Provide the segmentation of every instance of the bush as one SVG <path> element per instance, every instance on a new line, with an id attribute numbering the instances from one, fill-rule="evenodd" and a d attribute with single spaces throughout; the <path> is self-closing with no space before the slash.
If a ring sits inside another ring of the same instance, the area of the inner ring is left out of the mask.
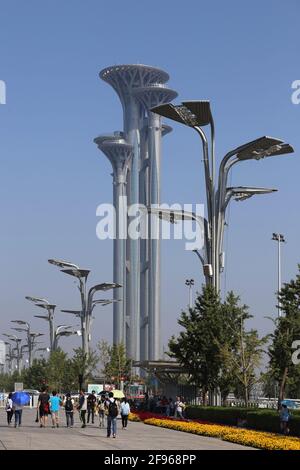
<path id="1" fill-rule="evenodd" d="M 195 419 L 200 419 L 214 423 L 226 424 L 236 426 L 238 425 L 238 421 L 245 420 L 245 426 L 248 428 L 276 433 L 280 432 L 280 424 L 278 411 L 274 410 L 245 408 L 221 407 L 212 407 L 188 406 L 186 412 L 188 418 Z M 290 434 L 296 436 L 300 436 L 300 415 L 298 411 L 292 411 L 292 417 L 290 423 Z"/>

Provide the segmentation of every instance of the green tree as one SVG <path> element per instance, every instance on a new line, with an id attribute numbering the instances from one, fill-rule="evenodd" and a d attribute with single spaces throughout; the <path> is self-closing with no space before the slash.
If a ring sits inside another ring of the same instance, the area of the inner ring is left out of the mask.
<path id="1" fill-rule="evenodd" d="M 270 359 L 269 366 L 273 376 L 279 383 L 279 401 L 283 400 L 289 383 L 293 384 L 293 377 L 299 376 L 299 366 L 292 363 L 292 344 L 294 340 L 300 340 L 300 265 L 298 265 L 298 273 L 295 279 L 284 285 L 278 295 L 281 308 L 282 316 L 275 320 L 275 330 L 272 336 L 272 343 L 269 348 L 269 355 Z"/>
<path id="2" fill-rule="evenodd" d="M 105 382 L 107 381 L 106 372 L 107 372 L 108 364 L 110 363 L 111 359 L 111 350 L 112 348 L 108 342 L 104 340 L 101 340 L 97 345 L 99 352 L 100 371 L 105 377 Z"/>
<path id="3" fill-rule="evenodd" d="M 65 385 L 64 380 L 65 374 L 69 366 L 69 362 L 67 357 L 67 353 L 66 353 L 59 348 L 56 350 L 51 352 L 47 365 L 46 369 L 47 375 L 47 382 L 50 389 L 59 391 L 63 391 Z"/>
<path id="4" fill-rule="evenodd" d="M 109 362 L 106 362 L 104 369 L 105 376 L 112 382 L 116 383 L 119 389 L 121 384 L 124 379 L 130 375 L 131 369 L 131 360 L 126 356 L 126 352 L 125 347 L 122 343 L 114 345 L 108 349 L 109 357 Z"/>
<path id="5" fill-rule="evenodd" d="M 218 386 L 219 375 L 222 363 L 220 352 L 220 345 L 223 341 L 223 317 L 221 311 L 221 305 L 219 296 L 213 287 L 204 285 L 202 294 L 198 296 L 195 303 L 195 307 L 187 312 L 182 312 L 178 323 L 183 328 L 178 337 L 172 336 L 169 342 L 170 356 L 177 359 L 182 366 L 185 372 L 189 374 L 189 382 L 201 388 L 203 397 L 203 403 L 207 405 L 207 392 Z"/>
<path id="6" fill-rule="evenodd" d="M 260 365 L 264 350 L 263 348 L 268 340 L 268 336 L 260 338 L 259 337 L 257 330 L 245 331 L 244 321 L 241 317 L 239 328 L 237 332 L 237 343 L 231 350 L 226 343 L 221 349 L 221 353 L 225 363 L 227 363 L 229 368 L 231 369 L 231 375 L 235 383 L 235 391 L 238 395 L 242 394 L 245 401 L 246 406 L 248 406 L 249 396 L 252 387 L 257 381 L 255 371 Z"/>
<path id="7" fill-rule="evenodd" d="M 229 353 L 234 353 L 237 349 L 240 327 L 240 323 L 251 318 L 251 316 L 248 312 L 248 307 L 245 305 L 240 305 L 240 297 L 235 295 L 231 290 L 227 295 L 225 302 L 221 305 L 221 311 L 223 324 L 222 341 L 219 345 L 222 361 L 219 379 L 219 386 L 223 401 L 224 403 L 230 391 L 232 391 L 236 386 L 236 378 L 233 372 L 233 366 L 232 361 L 229 360 Z"/>
<path id="8" fill-rule="evenodd" d="M 47 378 L 48 373 L 47 368 L 47 361 L 44 359 L 34 359 L 30 368 L 24 370 L 23 374 L 24 384 L 25 388 L 29 389 L 33 389 L 40 390 L 43 384 Z"/>
<path id="9" fill-rule="evenodd" d="M 96 368 L 98 361 L 98 357 L 95 351 L 90 351 L 89 356 L 84 352 L 82 348 L 77 348 L 73 350 L 75 354 L 72 358 L 70 365 L 72 369 L 72 374 L 75 381 L 76 379 L 80 389 L 85 383 L 95 375 Z"/>

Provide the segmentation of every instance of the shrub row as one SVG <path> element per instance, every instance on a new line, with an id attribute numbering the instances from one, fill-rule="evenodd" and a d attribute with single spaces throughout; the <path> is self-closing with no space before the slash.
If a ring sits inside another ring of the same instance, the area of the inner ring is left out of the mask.
<path id="1" fill-rule="evenodd" d="M 213 407 L 187 406 L 186 413 L 187 417 L 191 419 L 198 419 L 215 423 L 226 424 L 234 426 L 241 424 L 247 428 L 277 433 L 280 432 L 280 426 L 279 415 L 276 410 L 256 409 L 251 408 L 221 407 Z M 290 423 L 290 434 L 296 436 L 300 436 L 300 413 L 292 411 L 292 415 Z"/>

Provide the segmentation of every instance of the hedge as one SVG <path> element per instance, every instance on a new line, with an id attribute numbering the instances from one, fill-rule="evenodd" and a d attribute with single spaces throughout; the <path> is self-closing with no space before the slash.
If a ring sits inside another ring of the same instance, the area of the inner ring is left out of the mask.
<path id="1" fill-rule="evenodd" d="M 279 413 L 275 410 L 246 408 L 228 407 L 213 407 L 187 406 L 186 413 L 187 418 L 198 419 L 215 423 L 226 424 L 236 426 L 238 425 L 240 420 L 244 420 L 244 427 L 258 430 L 279 433 L 280 429 Z M 300 413 L 292 411 L 292 417 L 290 423 L 290 434 L 296 436 L 300 436 Z"/>

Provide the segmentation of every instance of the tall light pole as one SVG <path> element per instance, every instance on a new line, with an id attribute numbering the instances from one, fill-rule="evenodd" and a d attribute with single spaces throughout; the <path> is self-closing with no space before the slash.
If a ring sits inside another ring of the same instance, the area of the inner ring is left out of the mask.
<path id="1" fill-rule="evenodd" d="M 91 341 L 91 322 L 92 318 L 93 296 L 98 291 L 106 291 L 112 289 L 119 289 L 122 285 L 115 283 L 104 283 L 98 284 L 90 288 L 87 293 L 87 278 L 89 274 L 89 270 L 82 269 L 78 266 L 72 263 L 66 261 L 54 259 L 50 259 L 47 261 L 51 264 L 61 268 L 61 272 L 72 276 L 78 279 L 78 286 L 81 298 L 81 311 L 75 311 L 76 315 L 80 317 L 81 323 L 82 348 L 85 354 L 89 357 L 89 344 Z"/>
<path id="2" fill-rule="evenodd" d="M 189 304 L 188 304 L 190 309 L 191 309 L 193 304 L 192 299 L 192 288 L 194 285 L 194 279 L 186 279 L 185 283 L 186 287 L 187 285 L 189 289 Z"/>
<path id="3" fill-rule="evenodd" d="M 31 332 L 30 325 L 28 322 L 21 320 L 13 320 L 10 322 L 26 326 L 23 328 L 19 328 L 21 327 L 15 328 L 11 328 L 14 330 L 20 332 L 25 331 L 26 333 L 27 338 L 28 356 L 28 362 L 30 368 L 32 364 L 32 353 L 36 343 L 35 342 L 36 338 L 37 338 L 43 335 L 42 333 L 35 333 Z"/>
<path id="4" fill-rule="evenodd" d="M 50 350 L 52 351 L 53 350 L 54 338 L 54 314 L 56 306 L 57 305 L 51 304 L 50 304 L 48 300 L 43 298 L 28 296 L 24 297 L 30 301 L 34 303 L 35 305 L 36 306 L 47 310 L 47 316 L 35 315 L 35 317 L 40 318 L 46 320 L 49 324 L 50 346 Z"/>
<path id="5" fill-rule="evenodd" d="M 277 233 L 273 233 L 272 236 L 272 240 L 277 241 L 278 247 L 278 317 L 281 317 L 281 306 L 279 294 L 281 290 L 281 243 L 285 243 L 285 239 L 283 234 Z"/>
<path id="6" fill-rule="evenodd" d="M 234 164 L 250 159 L 259 160 L 266 157 L 293 153 L 293 148 L 279 139 L 264 136 L 234 149 L 227 153 L 222 160 L 219 167 L 218 183 L 216 179 L 215 148 L 214 125 L 209 101 L 187 101 L 179 105 L 167 104 L 152 108 L 153 112 L 193 128 L 201 138 L 204 158 L 204 169 L 206 189 L 208 222 L 209 228 L 207 254 L 208 252 L 208 262 L 211 266 L 212 277 L 208 280 L 219 293 L 220 287 L 220 273 L 223 268 L 220 261 L 224 259 L 223 248 L 223 237 L 225 222 L 225 211 L 231 197 L 236 197 L 237 200 L 242 200 L 257 194 L 264 194 L 275 191 L 273 189 L 244 187 L 234 188 L 227 188 L 228 173 Z M 210 125 L 210 151 L 207 137 L 202 127 Z"/>
<path id="7" fill-rule="evenodd" d="M 16 355 L 15 357 L 17 361 L 17 368 L 19 375 L 21 371 L 21 348 L 20 344 L 22 340 L 22 339 L 17 337 L 16 335 L 8 334 L 3 333 L 3 336 L 6 336 L 9 340 L 14 342 L 15 343 L 15 347 L 14 350 L 16 351 Z"/>
<path id="8" fill-rule="evenodd" d="M 6 356 L 8 363 L 8 369 L 10 375 L 12 372 L 12 364 L 14 356 L 13 357 L 12 348 L 12 344 L 7 341 L 5 341 L 5 344 L 8 348 L 8 354 L 7 352 Z"/>

